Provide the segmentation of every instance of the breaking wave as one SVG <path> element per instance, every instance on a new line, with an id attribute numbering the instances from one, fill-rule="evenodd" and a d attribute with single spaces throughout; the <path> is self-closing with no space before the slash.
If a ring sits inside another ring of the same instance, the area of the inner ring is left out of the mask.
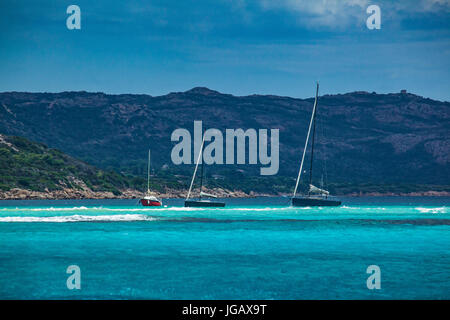
<path id="1" fill-rule="evenodd" d="M 432 208 L 425 208 L 419 207 L 415 209 L 419 211 L 422 213 L 446 213 L 446 207 Z"/>
<path id="2" fill-rule="evenodd" d="M 43 212 L 54 212 L 87 211 L 100 211 L 123 212 L 152 212 L 175 211 L 208 211 L 212 210 L 227 211 L 270 211 L 289 210 L 306 210 L 313 209 L 310 207 L 275 207 L 253 208 L 241 208 L 237 207 L 217 208 L 213 208 L 175 207 L 163 207 L 141 208 L 118 208 L 96 207 L 86 207 L 83 206 L 79 207 L 55 207 L 33 208 L 20 207 L 12 208 L 4 208 L 0 209 L 0 212 L 4 211 L 9 212 L 20 211 Z"/>
<path id="3" fill-rule="evenodd" d="M 69 222 L 114 222 L 137 221 L 153 221 L 158 219 L 147 215 L 139 214 L 125 214 L 123 215 L 98 215 L 94 216 L 86 215 L 55 216 L 43 217 L 20 216 L 10 217 L 0 217 L 0 222 L 52 222 L 56 223 Z"/>

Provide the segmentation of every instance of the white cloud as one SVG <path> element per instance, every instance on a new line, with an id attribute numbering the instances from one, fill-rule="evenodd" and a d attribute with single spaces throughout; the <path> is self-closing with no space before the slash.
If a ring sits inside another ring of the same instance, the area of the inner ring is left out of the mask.
<path id="1" fill-rule="evenodd" d="M 446 9 L 447 13 L 450 9 L 450 0 L 422 0 L 421 2 L 421 6 L 424 11 L 437 11 L 441 9 Z"/>
<path id="2" fill-rule="evenodd" d="M 400 1 L 390 0 L 227 0 L 233 3 L 236 7 L 245 8 L 248 3 L 256 3 L 265 11 L 282 9 L 296 13 L 298 23 L 310 28 L 319 28 L 321 27 L 342 29 L 350 25 L 364 25 L 367 18 L 366 10 L 369 5 L 374 4 L 379 5 L 385 17 L 389 17 L 393 19 L 400 20 L 405 15 L 427 13 L 450 13 L 450 0 L 404 0 Z"/>
<path id="3" fill-rule="evenodd" d="M 277 1 L 265 0 L 261 0 L 260 3 L 262 7 L 268 10 L 280 8 L 291 10 L 299 14 L 299 23 L 309 26 L 326 27 L 344 27 L 350 24 L 358 24 L 366 19 L 366 15 L 365 10 L 369 4 L 369 0 L 318 0 L 314 1 L 302 0 L 281 0 Z"/>

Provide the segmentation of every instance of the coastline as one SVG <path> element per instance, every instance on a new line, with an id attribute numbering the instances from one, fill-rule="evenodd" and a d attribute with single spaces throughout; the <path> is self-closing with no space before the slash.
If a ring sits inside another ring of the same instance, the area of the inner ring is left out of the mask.
<path id="1" fill-rule="evenodd" d="M 131 189 L 121 190 L 121 194 L 116 195 L 108 191 L 94 191 L 90 189 L 71 189 L 67 188 L 59 190 L 49 191 L 35 191 L 24 189 L 15 188 L 7 191 L 0 191 L 0 200 L 57 200 L 80 199 L 138 199 L 144 197 L 145 193 L 141 191 Z M 438 191 L 428 190 L 416 192 L 402 193 L 387 192 L 385 193 L 376 192 L 340 194 L 336 196 L 357 197 L 371 197 L 400 196 L 404 197 L 406 196 L 437 197 L 441 196 L 446 197 L 450 196 L 450 192 L 444 191 Z M 219 188 L 205 190 L 207 192 L 216 194 L 220 198 L 245 198 L 264 197 L 291 196 L 286 194 L 265 194 L 252 192 L 248 193 L 238 190 L 228 190 Z M 154 192 L 153 194 L 161 198 L 186 198 L 186 190 L 167 189 L 165 192 Z"/>

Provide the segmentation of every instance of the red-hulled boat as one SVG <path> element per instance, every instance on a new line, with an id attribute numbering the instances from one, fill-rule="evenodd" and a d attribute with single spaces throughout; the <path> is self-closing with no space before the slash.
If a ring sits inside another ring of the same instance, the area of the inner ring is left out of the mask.
<path id="1" fill-rule="evenodd" d="M 150 151 L 149 149 L 148 156 L 148 168 L 147 187 L 147 193 L 145 197 L 139 200 L 139 204 L 140 203 L 144 206 L 162 206 L 162 200 L 152 195 L 151 195 L 149 187 L 150 167 Z"/>
<path id="2" fill-rule="evenodd" d="M 141 199 L 140 198 L 140 203 L 144 206 L 160 206 L 162 205 L 162 201 L 154 196 L 148 195 Z"/>

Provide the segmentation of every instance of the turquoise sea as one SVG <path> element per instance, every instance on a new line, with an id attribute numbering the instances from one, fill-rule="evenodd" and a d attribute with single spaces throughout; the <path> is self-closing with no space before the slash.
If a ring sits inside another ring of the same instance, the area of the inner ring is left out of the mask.
<path id="1" fill-rule="evenodd" d="M 0 201 L 0 298 L 5 299 L 450 299 L 450 198 L 393 197 L 389 198 L 344 198 L 342 208 L 293 208 L 288 206 L 288 198 L 226 199 L 227 207 L 210 209 L 184 208 L 181 199 L 166 200 L 162 208 L 140 208 L 135 200 Z M 370 275 L 365 272 L 369 265 L 378 265 L 381 271 L 381 290 L 369 290 L 365 282 Z M 65 272 L 69 265 L 78 265 L 81 271 L 81 290 L 69 290 L 65 283 L 70 275 Z"/>

